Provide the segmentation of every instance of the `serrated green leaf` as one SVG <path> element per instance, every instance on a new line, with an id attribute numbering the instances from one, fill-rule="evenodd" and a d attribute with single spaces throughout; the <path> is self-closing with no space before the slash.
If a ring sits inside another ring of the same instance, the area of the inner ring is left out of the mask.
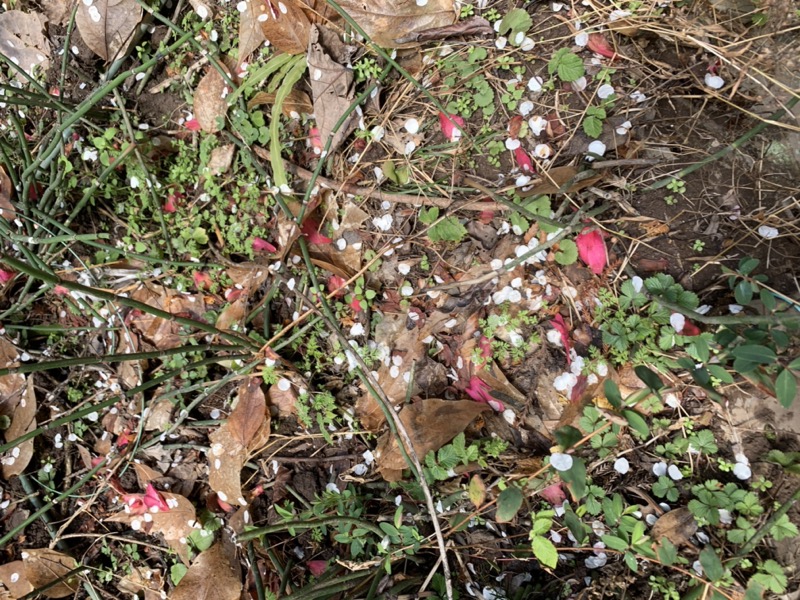
<path id="1" fill-rule="evenodd" d="M 534 555 L 541 564 L 550 568 L 554 568 L 557 566 L 558 558 L 558 553 L 556 548 L 552 542 L 549 539 L 542 536 L 534 536 L 531 540 L 531 545 Z"/>
<path id="2" fill-rule="evenodd" d="M 664 537 L 661 541 L 661 543 L 657 550 L 658 558 L 664 565 L 669 566 L 673 565 L 677 560 L 677 548 L 668 538 Z"/>
<path id="3" fill-rule="evenodd" d="M 427 209 L 423 208 L 419 211 L 418 219 L 421 223 L 430 225 L 435 222 L 439 215 L 439 208 L 434 206 Z M 382 166 L 384 172 L 388 178 L 387 169 L 387 164 L 392 165 L 391 168 L 392 173 L 394 173 L 394 169 L 393 164 L 389 161 L 385 161 Z"/>
<path id="4" fill-rule="evenodd" d="M 603 127 L 603 121 L 599 118 L 595 116 L 586 116 L 583 121 L 582 126 L 586 135 L 594 139 L 599 138 L 602 133 Z"/>
<path id="5" fill-rule="evenodd" d="M 584 75 L 585 71 L 582 59 L 567 48 L 562 48 L 554 53 L 548 64 L 548 72 L 551 74 L 557 74 L 562 81 L 569 82 L 575 81 Z"/>
<path id="6" fill-rule="evenodd" d="M 725 570 L 720 560 L 713 547 L 707 544 L 700 553 L 699 558 L 704 574 L 713 582 L 719 581 L 725 575 Z"/>
<path id="7" fill-rule="evenodd" d="M 797 393 L 797 383 L 794 374 L 788 369 L 782 369 L 775 380 L 775 388 L 776 396 L 778 400 L 784 408 L 790 408 L 796 397 Z"/>
<path id="8" fill-rule="evenodd" d="M 515 8 L 506 13 L 499 26 L 499 33 L 513 40 L 518 32 L 527 33 L 530 29 L 532 25 L 532 19 L 528 12 L 519 8 Z"/>
<path id="9" fill-rule="evenodd" d="M 577 261 L 578 255 L 578 251 L 576 243 L 573 240 L 565 239 L 560 241 L 558 245 L 559 249 L 554 255 L 554 258 L 557 263 L 565 266 L 573 264 Z"/>
<path id="10" fill-rule="evenodd" d="M 453 242 L 460 242 L 467 234 L 467 230 L 459 221 L 456 217 L 452 216 L 445 218 L 429 229 L 428 234 L 429 238 L 434 242 L 442 241 Z"/>
<path id="11" fill-rule="evenodd" d="M 503 523 L 509 522 L 515 517 L 521 506 L 523 501 L 523 496 L 521 491 L 517 487 L 511 486 L 501 492 L 497 499 L 496 522 Z"/>

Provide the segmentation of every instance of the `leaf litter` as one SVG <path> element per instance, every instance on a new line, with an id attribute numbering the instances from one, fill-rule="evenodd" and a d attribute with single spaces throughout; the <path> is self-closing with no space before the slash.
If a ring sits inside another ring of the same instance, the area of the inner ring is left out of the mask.
<path id="1" fill-rule="evenodd" d="M 173 316 L 155 315 L 139 308 L 122 310 L 123 318 L 87 344 L 88 355 L 150 353 L 150 357 L 99 366 L 83 385 L 69 383 L 72 402 L 106 402 L 109 391 L 132 390 L 129 397 L 63 429 L 52 442 L 60 451 L 66 433 L 86 471 L 106 457 L 111 465 L 83 487 L 99 493 L 97 523 L 76 518 L 87 531 L 100 525 L 155 552 L 162 539 L 174 555 L 153 569 L 134 566 L 117 584 L 120 591 L 155 598 L 239 598 L 256 575 L 273 590 L 321 583 L 308 577 L 379 567 L 378 553 L 394 548 L 384 570 L 427 535 L 474 535 L 475 547 L 514 562 L 501 548 L 508 534 L 531 536 L 531 550 L 536 554 L 568 530 L 580 553 L 581 522 L 565 505 L 567 489 L 575 502 L 588 482 L 611 497 L 619 478 L 636 477 L 649 486 L 648 456 L 636 455 L 643 418 L 663 414 L 663 405 L 615 413 L 609 382 L 625 396 L 647 391 L 646 383 L 607 363 L 610 344 L 595 318 L 611 277 L 622 277 L 629 257 L 610 221 L 594 222 L 578 210 L 631 188 L 635 170 L 619 175 L 614 164 L 651 165 L 633 131 L 643 95 L 617 76 L 615 69 L 628 64 L 641 23 L 629 16 L 584 26 L 601 14 L 579 7 L 563 18 L 556 5 L 495 15 L 479 5 L 480 18 L 448 0 L 339 3 L 371 40 L 418 77 L 441 105 L 432 105 L 410 82 L 390 77 L 334 131 L 361 91 L 389 64 L 344 25 L 327 3 L 244 1 L 231 8 L 233 26 L 222 22 L 229 8 L 190 2 L 203 27 L 196 40 L 212 40 L 238 31 L 238 44 L 225 38 L 215 59 L 235 85 L 210 66 L 196 84 L 184 67 L 193 60 L 196 73 L 206 57 L 188 50 L 176 64 L 193 104 L 170 135 L 175 146 L 160 158 L 169 163 L 183 143 L 202 157 L 189 177 L 171 185 L 160 216 L 142 194 L 126 217 L 141 231 L 140 213 L 168 224 L 185 267 L 164 273 L 133 257 L 85 267 L 102 286 Z M 138 3 L 86 1 L 78 4 L 76 27 L 86 45 L 107 64 L 127 53 L 144 17 Z M 53 383 L 42 375 L 0 375 L 0 410 L 7 444 L 63 413 L 49 394 L 46 406 L 35 397 Z M 0 568 L 0 579 L 12 597 L 21 597 L 79 565 L 69 554 L 31 549 Z M 8 448 L 3 457 L 3 478 L 12 487 L 26 471 L 42 479 L 70 458 L 40 459 L 42 436 Z M 649 537 L 694 552 L 700 528 L 688 509 L 679 507 L 649 521 Z M 46 70 L 50 45 L 40 15 L 10 12 L 31 34 L 17 46 Z M 291 90 L 277 90 L 291 62 L 273 62 L 272 79 L 258 73 L 277 52 L 297 55 L 305 74 Z M 230 344 L 228 333 L 251 343 L 253 364 L 222 349 L 212 362 L 195 367 L 193 361 L 210 357 L 203 344 Z M 227 536 L 267 524 L 276 528 L 250 556 Z M 555 24 L 574 47 L 533 38 L 531 14 Z M 13 223 L 18 192 L 0 166 L 0 208 Z M 614 440 L 628 457 L 606 454 L 588 466 L 586 450 L 570 446 L 582 436 L 603 453 Z M 133 189 L 156 184 L 128 162 L 116 167 Z M 300 560 L 288 578 L 263 548 L 268 545 Z M 615 438 L 602 436 L 586 426 L 592 408 L 609 419 Z M 597 543 L 582 575 L 609 559 L 595 520 Z M 286 170 L 285 182 L 251 169 L 255 157 Z M 182 234 L 213 213 L 224 216 L 209 222 L 190 250 Z M 703 330 L 687 319 L 680 328 L 672 314 L 669 335 L 695 337 Z M 418 455 L 427 481 L 414 482 L 402 447 Z M 388 405 L 382 406 L 357 372 L 363 360 Z M 60 322 L 86 325 L 87 316 L 54 303 Z M 81 157 L 103 150 L 97 138 L 74 136 Z M 2 337 L 5 365 L 16 368 L 24 360 L 13 344 Z M 341 519 L 304 534 L 296 522 L 323 516 Z M 343 339 L 328 330 L 322 296 L 330 299 Z M 384 410 L 394 411 L 410 445 L 389 430 Z M 71 580 L 49 588 L 49 598 L 75 593 Z M 421 511 L 423 491 L 433 491 L 437 510 Z M 177 322 L 177 316 L 217 328 L 215 334 Z M 136 232 L 136 253 L 158 234 Z M 114 268 L 129 273 L 130 286 L 112 281 Z M 565 528 L 537 514 L 552 506 Z M 557 65 L 530 53 L 532 48 L 564 59 Z M 487 527 L 455 515 L 474 509 Z M 27 275 L 3 268 L 5 286 Z M 498 143 L 499 151 L 475 145 L 476 135 Z M 779 235 L 777 226 L 756 229 L 767 241 Z M 79 299 L 65 288 L 54 294 L 55 302 Z M 480 582 L 499 581 L 479 562 Z M 670 480 L 681 482 L 684 472 L 670 462 Z M 529 527 L 517 517 L 523 505 L 531 507 Z M 67 260 L 69 276 L 92 282 Z M 635 305 L 635 293 L 620 287 L 619 297 Z M 374 521 L 384 535 L 365 539 Z M 696 391 L 686 392 L 698 403 L 708 398 Z M 714 65 L 698 81 L 718 76 Z M 364 520 L 355 530 L 343 518 Z M 260 111 L 267 104 L 280 123 Z M 322 287 L 306 272 L 306 258 Z"/>

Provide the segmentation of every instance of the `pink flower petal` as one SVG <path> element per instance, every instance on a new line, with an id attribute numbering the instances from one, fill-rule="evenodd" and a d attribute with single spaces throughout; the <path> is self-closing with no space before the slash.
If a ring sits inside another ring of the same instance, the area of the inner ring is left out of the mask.
<path id="1" fill-rule="evenodd" d="M 331 293 L 333 293 L 334 297 L 341 297 L 345 295 L 346 280 L 340 276 L 336 275 L 331 275 L 328 280 L 328 288 Z"/>
<path id="2" fill-rule="evenodd" d="M 539 495 L 553 506 L 562 506 L 564 501 L 567 499 L 564 491 L 560 483 L 555 483 L 543 489 L 539 493 Z"/>
<path id="3" fill-rule="evenodd" d="M 184 122 L 185 127 L 191 131 L 199 131 L 200 129 L 200 125 L 196 118 L 195 120 L 194 118 L 188 120 Z"/>
<path id="4" fill-rule="evenodd" d="M 687 319 L 684 324 L 683 330 L 682 330 L 681 334 L 685 336 L 690 336 L 688 337 L 699 335 L 701 331 L 698 326 L 693 323 Z"/>
<path id="5" fill-rule="evenodd" d="M 448 115 L 444 113 L 439 113 L 440 126 L 445 137 L 451 142 L 458 141 L 461 137 L 462 133 L 456 126 L 463 128 L 465 123 L 463 118 L 457 115 L 452 114 Z"/>
<path id="6" fill-rule="evenodd" d="M 53 292 L 57 295 L 69 295 L 69 290 L 65 287 L 60 285 L 56 285 L 53 289 Z"/>
<path id="7" fill-rule="evenodd" d="M 469 384 L 464 390 L 472 399 L 478 402 L 489 404 L 495 411 L 500 412 L 505 410 L 504 405 L 493 397 L 490 393 L 491 389 L 489 385 L 487 384 L 477 376 L 473 375 L 470 380 Z"/>
<path id="8" fill-rule="evenodd" d="M 617 55 L 609 45 L 602 33 L 593 33 L 589 35 L 587 48 L 593 52 L 607 58 L 614 59 Z"/>
<path id="9" fill-rule="evenodd" d="M 260 237 L 254 237 L 252 244 L 253 250 L 257 252 L 268 252 L 273 253 L 277 252 L 277 248 L 272 244 Z"/>
<path id="10" fill-rule="evenodd" d="M 606 266 L 608 261 L 606 246 L 601 232 L 595 229 L 585 228 L 576 238 L 576 244 L 578 248 L 580 258 L 595 274 L 600 275 Z"/>
<path id="11" fill-rule="evenodd" d="M 144 504 L 149 508 L 157 508 L 159 512 L 167 512 L 170 508 L 166 501 L 160 493 L 151 483 L 147 483 L 146 490 L 143 499 Z"/>
<path id="12" fill-rule="evenodd" d="M 310 560 L 312 561 L 307 561 L 306 565 L 313 576 L 318 577 L 322 575 L 327 569 L 328 565 L 327 561 L 321 560 Z"/>
<path id="13" fill-rule="evenodd" d="M 315 154 L 321 154 L 324 147 L 320 133 L 320 130 L 316 127 L 311 127 L 309 130 L 309 135 L 308 137 L 310 146 L 313 148 Z"/>
<path id="14" fill-rule="evenodd" d="M 9 282 L 17 274 L 13 270 L 0 269 L 0 283 L 4 284 Z"/>
<path id="15" fill-rule="evenodd" d="M 560 334 L 562 342 L 566 352 L 567 363 L 571 364 L 570 347 L 571 349 L 570 341 L 569 330 L 561 314 L 556 314 L 554 318 L 552 319 L 551 324 Z"/>

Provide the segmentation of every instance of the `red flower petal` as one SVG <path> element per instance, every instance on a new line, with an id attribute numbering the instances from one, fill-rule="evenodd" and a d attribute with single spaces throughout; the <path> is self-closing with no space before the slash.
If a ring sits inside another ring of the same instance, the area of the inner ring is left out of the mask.
<path id="1" fill-rule="evenodd" d="M 617 55 L 609 45 L 604 36 L 600 33 L 593 33 L 589 35 L 587 48 L 596 53 L 607 58 L 614 59 Z"/>
<path id="2" fill-rule="evenodd" d="M 166 201 L 162 207 L 163 212 L 170 214 L 177 212 L 177 208 L 175 203 L 175 199 L 176 199 L 174 195 L 169 195 Z"/>
<path id="3" fill-rule="evenodd" d="M 15 271 L 3 269 L 0 269 L 0 283 L 4 284 L 9 282 L 16 275 Z"/>
<path id="4" fill-rule="evenodd" d="M 354 296 L 350 302 L 350 305 L 354 312 L 357 313 L 361 312 L 363 310 L 361 306 L 360 301 L 356 298 Z"/>
<path id="5" fill-rule="evenodd" d="M 699 335 L 701 331 L 698 326 L 693 323 L 687 319 L 684 324 L 683 330 L 681 331 L 681 335 L 690 336 L 688 337 Z"/>
<path id="6" fill-rule="evenodd" d="M 253 239 L 252 246 L 254 251 L 261 252 L 263 251 L 273 253 L 277 252 L 277 248 L 272 244 L 260 237 L 256 237 Z"/>
<path id="7" fill-rule="evenodd" d="M 53 289 L 53 292 L 57 295 L 69 295 L 69 290 L 65 287 L 60 285 L 56 285 Z"/>
<path id="8" fill-rule="evenodd" d="M 541 490 L 539 494 L 541 497 L 555 507 L 560 507 L 567 498 L 565 493 L 560 483 L 555 483 Z"/>
<path id="9" fill-rule="evenodd" d="M 315 154 L 321 154 L 324 147 L 319 128 L 315 127 L 311 127 L 309 130 L 309 134 L 308 138 L 310 145 L 313 149 Z"/>
<path id="10" fill-rule="evenodd" d="M 608 261 L 606 246 L 601 232 L 595 229 L 585 228 L 576 238 L 576 244 L 578 248 L 580 258 L 595 274 L 600 275 L 606 266 Z"/>
<path id="11" fill-rule="evenodd" d="M 566 352 L 567 364 L 571 363 L 569 330 L 561 314 L 556 314 L 554 318 L 552 319 L 551 324 L 560 334 L 562 342 Z"/>
<path id="12" fill-rule="evenodd" d="M 199 131 L 200 129 L 200 125 L 196 118 L 195 120 L 194 118 L 188 120 L 184 122 L 185 127 L 191 131 Z"/>
<path id="13" fill-rule="evenodd" d="M 456 142 L 461 138 L 462 132 L 457 128 L 459 127 L 463 129 L 464 125 L 464 119 L 457 115 L 441 113 L 439 113 L 440 126 L 445 137 L 451 142 Z"/>
<path id="14" fill-rule="evenodd" d="M 514 150 L 514 154 L 515 160 L 517 164 L 523 172 L 533 172 L 533 165 L 531 160 L 529 156 L 525 150 L 520 146 Z"/>
<path id="15" fill-rule="evenodd" d="M 307 238 L 310 243 L 321 245 L 332 243 L 332 239 L 324 235 L 319 232 L 319 223 L 315 220 L 310 218 L 305 220 L 301 228 L 302 234 Z"/>

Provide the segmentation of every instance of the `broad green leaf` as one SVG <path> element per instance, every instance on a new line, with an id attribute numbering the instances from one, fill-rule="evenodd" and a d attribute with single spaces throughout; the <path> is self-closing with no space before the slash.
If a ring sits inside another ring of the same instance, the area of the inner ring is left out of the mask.
<path id="1" fill-rule="evenodd" d="M 573 240 L 565 239 L 559 242 L 558 246 L 559 250 L 554 254 L 554 258 L 557 263 L 565 266 L 573 264 L 578 260 L 578 249 L 576 244 Z"/>
<path id="2" fill-rule="evenodd" d="M 751 579 L 748 583 L 748 585 L 744 595 L 744 600 L 762 600 L 764 592 L 763 588 L 758 582 Z"/>
<path id="3" fill-rule="evenodd" d="M 573 497 L 577 500 L 584 498 L 587 492 L 586 469 L 585 463 L 582 458 L 573 457 L 573 466 L 567 471 L 560 472 L 561 479 L 568 485 Z"/>
<path id="4" fill-rule="evenodd" d="M 588 539 L 588 528 L 572 510 L 567 510 L 564 515 L 564 521 L 567 526 L 579 545 L 584 545 Z"/>
<path id="5" fill-rule="evenodd" d="M 740 274 L 745 275 L 749 275 L 760 263 L 759 259 L 754 258 L 750 257 L 744 257 L 740 262 L 737 270 Z"/>
<path id="6" fill-rule="evenodd" d="M 794 370 L 800 370 L 800 356 L 789 363 L 788 368 Z"/>
<path id="7" fill-rule="evenodd" d="M 757 364 L 769 364 L 774 363 L 777 359 L 774 351 L 766 346 L 758 345 L 742 345 L 731 350 L 731 355 L 738 359 L 742 359 L 749 362 Z"/>
<path id="8" fill-rule="evenodd" d="M 468 489 L 468 495 L 471 502 L 478 508 L 482 506 L 485 500 L 486 494 L 486 485 L 478 474 L 474 474 L 470 481 Z"/>
<path id="9" fill-rule="evenodd" d="M 777 302 L 775 297 L 773 293 L 766 289 L 762 288 L 759 293 L 759 297 L 767 312 L 771 312 L 775 310 L 777 306 Z"/>
<path id="10" fill-rule="evenodd" d="M 719 581 L 725 575 L 725 570 L 720 560 L 713 547 L 708 545 L 700 552 L 699 559 L 702 566 L 704 574 L 713 582 Z"/>
<path id="11" fill-rule="evenodd" d="M 747 281 L 741 281 L 734 287 L 734 296 L 738 304 L 743 305 L 748 305 L 752 301 L 753 293 L 752 285 Z"/>
<path id="12" fill-rule="evenodd" d="M 496 521 L 500 523 L 510 522 L 516 515 L 522 505 L 523 497 L 522 493 L 518 488 L 511 486 L 502 491 L 498 497 L 497 502 Z"/>
<path id="13" fill-rule="evenodd" d="M 776 397 L 784 408 L 790 408 L 796 397 L 797 393 L 797 384 L 795 376 L 789 369 L 783 369 L 778 375 L 775 381 L 775 387 Z"/>
<path id="14" fill-rule="evenodd" d="M 604 383 L 604 393 L 606 398 L 613 407 L 619 409 L 622 405 L 622 399 L 620 391 L 616 383 L 610 379 L 607 379 Z"/>
<path id="15" fill-rule="evenodd" d="M 545 566 L 551 568 L 557 567 L 558 557 L 557 549 L 549 539 L 542 536 L 534 536 L 531 540 L 531 544 L 532 550 L 536 558 Z"/>
<path id="16" fill-rule="evenodd" d="M 726 369 L 718 365 L 708 365 L 707 368 L 711 375 L 713 377 L 726 384 L 734 383 L 734 379 Z"/>
<path id="17" fill-rule="evenodd" d="M 629 545 L 625 540 L 616 536 L 610 535 L 604 535 L 600 537 L 607 547 L 608 547 L 614 550 L 621 551 L 625 551 L 628 549 Z"/>
<path id="18" fill-rule="evenodd" d="M 460 242 L 467 234 L 466 228 L 461 224 L 457 218 L 453 216 L 449 216 L 437 223 L 429 229 L 428 234 L 429 238 L 434 242 L 442 241 L 455 242 Z"/>
<path id="19" fill-rule="evenodd" d="M 634 370 L 638 378 L 646 384 L 648 388 L 655 392 L 656 392 L 665 386 L 657 374 L 648 368 L 642 365 L 634 367 Z"/>
<path id="20" fill-rule="evenodd" d="M 636 558 L 634 554 L 630 552 L 626 552 L 623 557 L 624 561 L 631 571 L 637 572 L 638 568 L 638 564 Z"/>
<path id="21" fill-rule="evenodd" d="M 499 26 L 499 33 L 513 40 L 517 33 L 527 33 L 530 29 L 532 25 L 532 19 L 528 12 L 519 8 L 515 8 L 506 13 Z"/>
<path id="22" fill-rule="evenodd" d="M 579 440 L 583 438 L 583 435 L 580 430 L 570 425 L 566 425 L 555 430 L 553 434 L 557 442 L 562 449 L 566 451 L 573 447 Z"/>
<path id="23" fill-rule="evenodd" d="M 643 417 L 635 411 L 631 409 L 626 409 L 621 412 L 631 428 L 642 437 L 645 438 L 650 435 L 649 428 Z"/>

